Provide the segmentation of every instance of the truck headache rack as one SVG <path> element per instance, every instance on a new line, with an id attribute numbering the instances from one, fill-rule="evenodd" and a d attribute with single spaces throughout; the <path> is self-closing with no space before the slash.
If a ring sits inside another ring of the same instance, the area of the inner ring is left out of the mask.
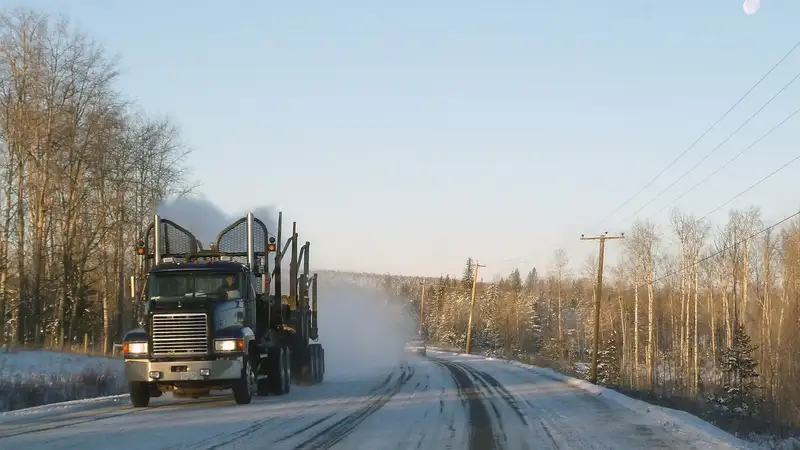
<path id="1" fill-rule="evenodd" d="M 274 285 L 273 293 L 276 307 L 281 308 L 284 322 L 292 322 L 292 326 L 299 330 L 303 336 L 316 341 L 318 337 L 317 316 L 317 274 L 310 274 L 310 241 L 299 247 L 295 221 L 292 226 L 292 234 L 284 244 L 281 239 L 282 213 L 278 213 L 278 225 L 277 236 L 270 233 L 264 222 L 249 213 L 222 230 L 208 249 L 204 249 L 200 240 L 184 227 L 170 220 L 155 215 L 153 223 L 148 226 L 144 238 L 137 247 L 137 253 L 141 258 L 145 274 L 153 266 L 170 259 L 185 262 L 197 260 L 228 260 L 247 265 L 254 274 L 263 279 L 255 288 L 257 294 L 270 295 L 270 289 Z M 290 245 L 289 283 L 288 301 L 294 314 L 279 306 L 283 302 L 281 272 L 281 262 Z M 274 253 L 274 270 L 269 270 L 269 253 Z M 304 317 L 303 312 L 309 312 L 308 317 Z"/>
<path id="2" fill-rule="evenodd" d="M 145 233 L 145 240 L 139 243 L 137 250 L 138 254 L 145 257 L 148 261 L 154 259 L 157 250 L 160 255 L 159 258 L 166 256 L 175 256 L 198 252 L 203 249 L 201 243 L 194 235 L 184 228 L 172 221 L 155 216 L 156 220 L 150 224 Z"/>

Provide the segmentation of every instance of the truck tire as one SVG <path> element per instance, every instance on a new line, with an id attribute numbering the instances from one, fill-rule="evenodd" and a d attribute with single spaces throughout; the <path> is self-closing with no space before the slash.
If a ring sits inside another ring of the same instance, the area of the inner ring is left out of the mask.
<path id="1" fill-rule="evenodd" d="M 322 379 L 321 353 L 321 346 L 315 345 L 311 347 L 312 376 L 312 380 L 313 384 L 317 384 L 321 383 Z"/>
<path id="2" fill-rule="evenodd" d="M 319 384 L 323 382 L 325 369 L 324 362 L 324 348 L 320 345 L 315 345 L 314 358 L 316 367 L 316 371 L 314 381 L 315 384 Z"/>
<path id="3" fill-rule="evenodd" d="M 292 379 L 291 362 L 291 351 L 289 348 L 285 348 L 283 353 L 284 357 L 284 366 L 285 372 L 284 379 L 285 383 L 284 388 L 284 394 L 289 393 L 291 390 Z"/>
<path id="4" fill-rule="evenodd" d="M 258 396 L 267 396 L 271 393 L 270 378 L 269 376 L 266 378 L 261 378 L 257 380 L 256 391 Z M 263 360 L 261 364 L 264 364 Z M 266 373 L 269 375 L 269 372 Z"/>
<path id="5" fill-rule="evenodd" d="M 130 400 L 132 405 L 135 407 L 148 407 L 151 395 L 150 394 L 150 386 L 148 382 L 130 382 L 129 385 Z"/>
<path id="6" fill-rule="evenodd" d="M 320 353 L 321 373 L 322 373 L 321 377 L 320 382 L 324 381 L 325 369 L 325 353 L 324 349 L 321 345 L 320 348 Z"/>
<path id="7" fill-rule="evenodd" d="M 286 367 L 286 353 L 284 347 L 270 352 L 269 380 L 270 390 L 273 395 L 279 396 L 285 394 L 286 384 L 286 375 L 289 373 Z"/>
<path id="8" fill-rule="evenodd" d="M 298 383 L 302 383 L 303 385 L 310 386 L 315 384 L 316 376 L 315 346 L 309 345 L 306 349 L 307 359 L 301 363 L 301 373 L 298 379 Z"/>
<path id="9" fill-rule="evenodd" d="M 244 365 L 242 371 L 240 379 L 235 382 L 232 387 L 234 398 L 236 404 L 247 404 L 251 403 L 253 395 L 257 390 L 256 381 L 256 377 L 249 359 L 248 357 L 243 357 L 243 361 Z"/>
<path id="10" fill-rule="evenodd" d="M 308 370 L 306 374 L 306 378 L 305 382 L 309 385 L 313 385 L 316 384 L 318 375 L 318 363 L 316 355 L 317 353 L 316 346 L 312 345 L 308 347 Z"/>

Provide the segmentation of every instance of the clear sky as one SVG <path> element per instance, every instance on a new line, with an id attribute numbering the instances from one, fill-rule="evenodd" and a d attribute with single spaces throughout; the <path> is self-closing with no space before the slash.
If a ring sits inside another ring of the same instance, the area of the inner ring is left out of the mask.
<path id="1" fill-rule="evenodd" d="M 62 14 L 123 58 L 119 87 L 147 111 L 173 117 L 194 152 L 189 161 L 208 198 L 230 212 L 263 205 L 277 205 L 314 245 L 315 265 L 333 268 L 430 275 L 459 272 L 467 255 L 487 263 L 486 276 L 536 266 L 544 271 L 555 248 L 564 247 L 578 269 L 595 245 L 577 240 L 580 234 L 625 231 L 633 221 L 631 215 L 716 146 L 800 70 L 800 49 L 713 132 L 648 190 L 601 225 L 600 221 L 637 191 L 690 144 L 800 39 L 800 1 L 763 0 L 759 13 L 746 16 L 740 0 L 666 1 L 643 0 L 463 1 L 332 1 L 326 2 L 212 1 L 2 0 L 3 7 L 23 5 Z M 800 115 L 675 205 L 702 216 L 799 154 Z M 651 203 L 638 216 L 653 215 L 799 106 L 800 80 L 686 178 Z M 797 210 L 798 161 L 728 206 L 762 205 L 766 219 L 775 221 Z M 711 217 L 724 220 L 727 207 Z"/>

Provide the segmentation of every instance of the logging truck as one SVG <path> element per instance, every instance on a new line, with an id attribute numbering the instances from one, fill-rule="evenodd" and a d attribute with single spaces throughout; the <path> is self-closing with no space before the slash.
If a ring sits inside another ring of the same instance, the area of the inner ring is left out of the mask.
<path id="1" fill-rule="evenodd" d="M 181 225 L 156 215 L 136 248 L 144 279 L 137 297 L 144 306 L 144 317 L 139 328 L 127 332 L 123 339 L 124 365 L 132 406 L 147 407 L 152 399 L 170 391 L 174 396 L 198 398 L 219 390 L 231 390 L 236 404 L 249 404 L 254 396 L 283 395 L 290 391 L 292 384 L 317 384 L 323 381 L 325 370 L 324 350 L 319 338 L 317 316 L 317 275 L 309 273 L 310 242 L 299 247 L 296 223 L 292 224 L 292 234 L 284 244 L 281 237 L 282 213 L 278 215 L 277 235 L 272 235 L 261 220 L 249 213 L 221 231 L 206 250 L 194 235 Z M 281 262 L 289 249 L 288 296 L 282 293 Z M 269 262 L 270 258 L 274 261 L 272 271 Z"/>

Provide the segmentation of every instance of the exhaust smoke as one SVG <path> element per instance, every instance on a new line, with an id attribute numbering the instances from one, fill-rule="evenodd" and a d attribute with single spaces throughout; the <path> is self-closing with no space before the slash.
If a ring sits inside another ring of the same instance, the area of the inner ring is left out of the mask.
<path id="1" fill-rule="evenodd" d="M 250 211 L 267 226 L 269 232 L 275 234 L 277 230 L 277 212 L 273 207 L 262 206 L 235 214 L 228 214 L 205 197 L 186 197 L 167 200 L 156 207 L 156 214 L 160 215 L 162 219 L 169 219 L 185 228 L 201 241 L 204 248 L 208 248 L 208 244 L 214 241 L 218 233 L 235 221 L 245 216 Z"/>
<path id="2" fill-rule="evenodd" d="M 744 0 L 743 7 L 744 12 L 748 15 L 752 15 L 756 13 L 760 8 L 760 0 Z"/>

